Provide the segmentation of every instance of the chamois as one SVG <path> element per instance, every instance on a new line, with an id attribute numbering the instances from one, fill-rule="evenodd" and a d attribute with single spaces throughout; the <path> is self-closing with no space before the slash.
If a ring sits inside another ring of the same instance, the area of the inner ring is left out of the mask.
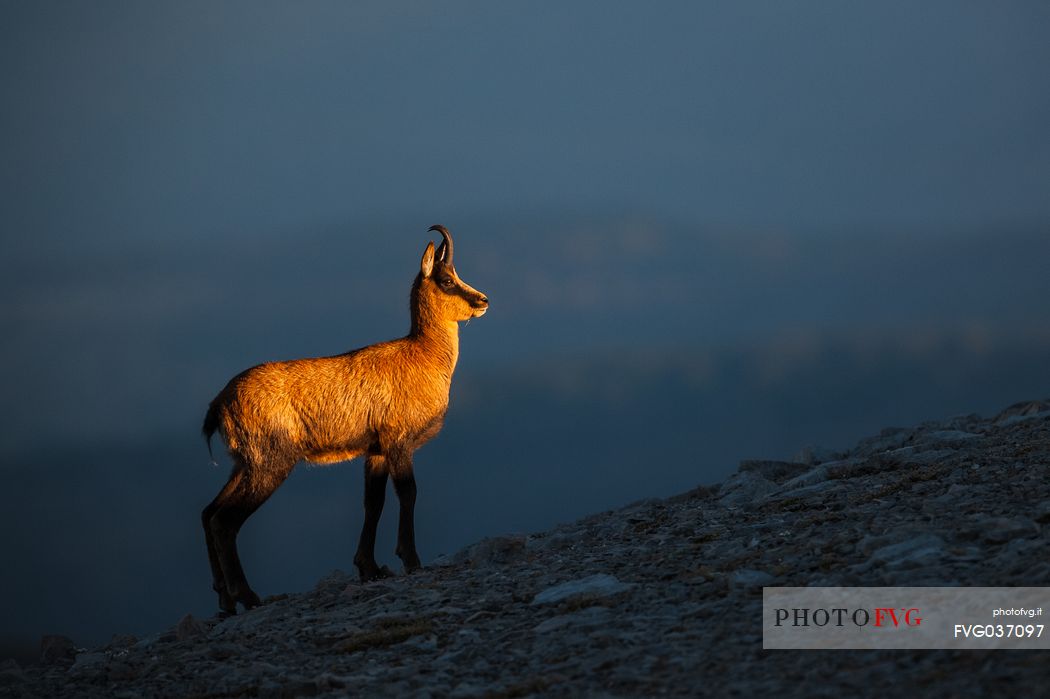
<path id="1" fill-rule="evenodd" d="M 287 478 L 297 463 L 331 464 L 364 455 L 364 523 L 354 560 L 362 582 L 388 576 L 390 571 L 377 565 L 374 554 L 376 529 L 383 508 L 388 475 L 401 504 L 396 553 L 409 573 L 421 567 L 414 536 L 415 485 L 412 453 L 440 431 L 447 408 L 451 381 L 458 357 L 458 322 L 482 316 L 489 306 L 487 297 L 461 280 L 453 265 L 453 240 L 447 229 L 437 224 L 428 230 L 440 232 L 443 240 L 436 252 L 433 241 L 426 246 L 410 295 L 411 328 L 407 336 L 333 356 L 261 364 L 236 375 L 211 402 L 201 429 L 210 451 L 211 435 L 220 430 L 234 464 L 229 480 L 201 514 L 215 590 L 222 610 L 235 615 L 238 602 L 247 610 L 260 604 L 260 597 L 250 588 L 238 557 L 236 539 L 241 526 Z"/>

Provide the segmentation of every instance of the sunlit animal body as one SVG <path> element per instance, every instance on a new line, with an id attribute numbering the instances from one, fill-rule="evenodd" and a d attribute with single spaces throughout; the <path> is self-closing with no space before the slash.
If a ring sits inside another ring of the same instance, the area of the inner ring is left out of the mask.
<path id="1" fill-rule="evenodd" d="M 458 357 L 458 322 L 483 315 L 489 306 L 487 297 L 460 280 L 453 265 L 453 241 L 443 226 L 432 226 L 444 236 L 440 249 L 428 243 L 410 294 L 411 326 L 408 336 L 334 356 L 261 364 L 234 377 L 210 403 L 202 428 L 206 441 L 218 430 L 224 438 L 234 464 L 230 479 L 203 512 L 202 519 L 215 590 L 222 610 L 235 614 L 238 602 L 249 609 L 261 601 L 248 584 L 237 553 L 236 538 L 243 523 L 282 484 L 300 460 L 325 465 L 365 455 L 365 519 L 354 562 L 363 581 L 390 574 L 376 564 L 374 553 L 376 529 L 383 508 L 388 475 L 401 504 L 396 552 L 408 573 L 421 567 L 415 545 L 413 512 L 416 495 L 412 453 L 440 431 L 448 404 L 449 388 Z"/>

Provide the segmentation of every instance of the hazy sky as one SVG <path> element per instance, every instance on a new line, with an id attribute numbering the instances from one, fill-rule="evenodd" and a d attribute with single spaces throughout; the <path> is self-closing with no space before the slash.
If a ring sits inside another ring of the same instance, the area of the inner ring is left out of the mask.
<path id="1" fill-rule="evenodd" d="M 317 223 L 398 216 L 450 222 L 470 212 L 506 216 L 537 211 L 627 210 L 692 222 L 796 229 L 828 228 L 851 234 L 892 225 L 926 229 L 1050 221 L 1050 6 L 1042 2 L 826 2 L 619 3 L 615 2 L 517 3 L 3 2 L 0 8 L 2 230 L 15 249 L 64 245 L 108 246 L 114 241 L 160 237 L 199 242 L 219 235 L 290 234 Z"/>

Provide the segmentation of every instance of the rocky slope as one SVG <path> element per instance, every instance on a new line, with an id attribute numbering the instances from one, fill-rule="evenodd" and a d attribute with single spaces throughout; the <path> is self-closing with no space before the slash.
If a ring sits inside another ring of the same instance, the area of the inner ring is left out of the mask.
<path id="1" fill-rule="evenodd" d="M 533 535 L 485 540 L 416 574 L 363 585 L 345 573 L 333 572 L 308 593 L 275 596 L 255 611 L 224 619 L 182 619 L 175 627 L 147 639 L 115 638 L 108 646 L 86 651 L 59 637 L 44 638 L 41 664 L 23 668 L 9 661 L 0 668 L 0 694 L 16 696 L 199 696 L 551 696 L 752 695 L 763 693 L 833 696 L 915 689 L 934 696 L 982 696 L 1046 691 L 1050 665 L 1043 653 L 996 651 L 762 651 L 761 588 L 765 585 L 1046 585 L 1050 580 L 1050 402 L 1031 402 L 1014 405 L 993 418 L 965 416 L 908 429 L 887 429 L 843 454 L 807 449 L 793 462 L 745 461 L 728 480 L 665 500 L 642 502 Z"/>

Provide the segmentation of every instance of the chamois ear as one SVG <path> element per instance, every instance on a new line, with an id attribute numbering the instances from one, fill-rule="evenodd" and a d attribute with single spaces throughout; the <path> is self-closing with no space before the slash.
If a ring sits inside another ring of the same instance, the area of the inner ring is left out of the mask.
<path id="1" fill-rule="evenodd" d="M 421 266 L 420 270 L 421 274 L 424 278 L 428 278 L 432 275 L 435 258 L 435 247 L 433 242 L 429 242 L 424 252 L 421 262 Z"/>

